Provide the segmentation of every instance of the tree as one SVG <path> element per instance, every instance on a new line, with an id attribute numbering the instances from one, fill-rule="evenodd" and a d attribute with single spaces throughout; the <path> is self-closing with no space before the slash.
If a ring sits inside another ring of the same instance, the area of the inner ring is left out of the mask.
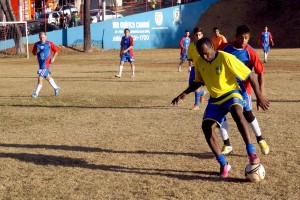
<path id="1" fill-rule="evenodd" d="M 12 36 L 14 40 L 16 47 L 17 54 L 25 53 L 25 48 L 22 42 L 22 33 L 20 27 L 16 24 L 12 26 L 12 31 L 13 35 Z M 0 0 L 0 7 L 3 11 L 6 17 L 7 21 L 17 21 L 14 14 L 13 13 L 11 4 L 9 0 Z"/>
<path id="2" fill-rule="evenodd" d="M 90 25 L 90 0 L 84 0 L 84 52 L 90 52 L 92 51 L 91 46 L 91 42 Z"/>

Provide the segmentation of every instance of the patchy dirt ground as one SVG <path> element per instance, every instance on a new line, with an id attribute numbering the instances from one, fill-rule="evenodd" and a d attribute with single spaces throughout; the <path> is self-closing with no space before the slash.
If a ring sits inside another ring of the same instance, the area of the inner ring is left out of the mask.
<path id="1" fill-rule="evenodd" d="M 130 67 L 125 65 L 123 78 L 114 79 L 118 66 L 118 51 L 102 51 L 86 54 L 75 51 L 62 51 L 52 67 L 52 75 L 57 83 L 62 88 L 58 97 L 54 97 L 52 88 L 45 82 L 38 100 L 30 97 L 36 85 L 37 60 L 33 56 L 28 60 L 21 58 L 1 58 L 0 132 L 0 199 L 247 199 L 298 199 L 300 194 L 299 189 L 299 148 L 300 80 L 300 49 L 272 49 L 265 68 L 267 96 L 272 104 L 268 112 L 255 111 L 263 132 L 270 145 L 270 154 L 265 156 L 257 149 L 266 170 L 266 179 L 258 184 L 245 183 L 244 170 L 247 163 L 245 148 L 232 119 L 229 116 L 230 134 L 235 153 L 227 157 L 233 168 L 228 180 L 220 180 L 217 175 L 219 167 L 204 138 L 200 126 L 206 102 L 201 105 L 201 110 L 197 112 L 190 111 L 193 101 L 193 94 L 177 107 L 172 107 L 169 102 L 187 86 L 188 75 L 186 65 L 181 73 L 177 72 L 179 49 L 136 50 L 136 78 L 130 78 Z"/>

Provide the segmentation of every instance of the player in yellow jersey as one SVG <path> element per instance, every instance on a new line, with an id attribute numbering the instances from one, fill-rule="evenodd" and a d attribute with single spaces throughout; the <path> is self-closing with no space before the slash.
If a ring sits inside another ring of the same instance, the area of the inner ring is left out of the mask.
<path id="1" fill-rule="evenodd" d="M 195 27 L 193 31 L 193 42 L 190 43 L 188 49 L 188 53 L 187 57 L 189 62 L 189 69 L 190 73 L 189 80 L 189 85 L 190 85 L 194 82 L 195 76 L 195 70 L 193 65 L 193 61 L 195 61 L 198 59 L 199 55 L 198 50 L 197 52 L 196 45 L 197 41 L 203 37 L 203 31 L 199 27 Z M 201 103 L 206 99 L 204 97 L 206 92 L 203 90 L 200 89 L 200 88 L 195 91 L 195 102 L 192 108 L 192 110 L 200 110 L 199 105 Z"/>
<path id="2" fill-rule="evenodd" d="M 171 101 L 173 105 L 178 105 L 179 101 L 184 99 L 186 95 L 198 89 L 200 86 L 205 84 L 210 94 L 210 98 L 203 117 L 202 128 L 207 142 L 220 165 L 220 177 L 224 178 L 228 177 L 231 167 L 222 153 L 218 143 L 216 134 L 214 130 L 217 126 L 221 126 L 223 119 L 228 112 L 230 112 L 243 138 L 249 159 L 250 164 L 255 164 L 260 163 L 260 159 L 257 157 L 254 146 L 251 142 L 250 137 L 248 124 L 243 114 L 243 99 L 240 93 L 240 88 L 237 82 L 236 77 L 242 80 L 249 80 L 257 98 L 257 106 L 261 107 L 263 110 L 267 110 L 269 106 L 269 102 L 261 93 L 255 76 L 251 73 L 250 69 L 234 56 L 228 53 L 220 51 L 215 51 L 211 41 L 206 38 L 202 38 L 196 43 L 197 50 L 200 56 L 194 64 L 196 77 L 193 84 Z"/>

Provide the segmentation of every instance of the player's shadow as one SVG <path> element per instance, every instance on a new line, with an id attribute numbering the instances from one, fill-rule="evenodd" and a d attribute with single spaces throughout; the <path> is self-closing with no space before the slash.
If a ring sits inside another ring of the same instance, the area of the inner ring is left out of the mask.
<path id="1" fill-rule="evenodd" d="M 45 105 L 15 105 L 17 104 L 10 105 L 6 105 L 0 104 L 0 107 L 25 107 L 44 108 L 70 108 L 89 109 L 125 109 L 144 110 L 150 109 L 148 110 L 157 109 L 169 109 L 172 107 L 170 106 L 102 106 L 76 105 L 55 105 L 51 106 Z M 50 97 L 48 98 L 53 98 L 53 96 L 44 96 L 45 98 Z M 187 109 L 185 108 L 177 108 L 180 109 Z M 25 96 L 18 96 L 23 98 Z M 14 97 L 12 96 L 6 96 L 9 97 Z M 32 99 L 31 96 L 30 98 Z M 1 99 L 1 95 L 0 97 Z M 26 95 L 25 97 L 27 97 Z"/>
<path id="2" fill-rule="evenodd" d="M 142 168 L 128 167 L 113 165 L 91 164 L 82 159 L 61 156 L 47 155 L 39 154 L 17 153 L 0 153 L 0 158 L 9 158 L 16 159 L 23 162 L 33 163 L 37 165 L 48 166 L 48 165 L 57 166 L 70 167 L 74 168 L 75 167 L 88 169 L 93 170 L 98 170 L 114 172 L 123 173 L 137 174 L 144 175 L 151 175 L 164 176 L 181 180 L 202 180 L 216 182 L 222 181 L 223 180 L 218 178 L 218 174 L 216 172 L 206 171 L 193 171 L 175 170 L 169 169 L 147 168 Z M 225 181 L 232 182 L 245 182 L 245 179 L 235 178 L 229 178 Z"/>
<path id="3" fill-rule="evenodd" d="M 83 152 L 90 153 L 88 152 L 99 153 L 103 153 L 124 154 L 129 154 L 150 155 L 165 155 L 184 156 L 195 157 L 201 159 L 210 159 L 214 158 L 214 157 L 213 153 L 209 152 L 204 153 L 176 152 L 155 151 L 150 151 L 138 150 L 134 151 L 118 150 L 106 149 L 102 148 L 88 147 L 77 146 L 59 145 L 55 145 L 35 144 L 14 144 L 0 143 L 0 147 L 24 148 L 39 149 L 61 150 L 66 151 L 72 151 Z"/>

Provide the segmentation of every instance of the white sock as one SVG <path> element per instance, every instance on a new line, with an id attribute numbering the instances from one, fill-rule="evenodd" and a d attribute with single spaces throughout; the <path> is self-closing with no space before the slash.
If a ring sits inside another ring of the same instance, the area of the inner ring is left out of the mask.
<path id="1" fill-rule="evenodd" d="M 54 81 L 54 79 L 52 78 L 50 78 L 49 83 L 54 89 L 57 89 L 58 87 Z"/>
<path id="2" fill-rule="evenodd" d="M 191 66 L 189 66 L 189 73 L 191 70 Z"/>
<path id="3" fill-rule="evenodd" d="M 228 123 L 226 119 L 222 124 L 222 126 L 220 128 L 220 133 L 223 141 L 229 139 L 228 130 Z"/>
<path id="4" fill-rule="evenodd" d="M 249 124 L 250 126 L 256 137 L 257 137 L 261 136 L 261 132 L 257 119 L 256 118 L 250 123 Z"/>
<path id="5" fill-rule="evenodd" d="M 34 93 L 38 95 L 42 87 L 42 85 L 41 84 L 37 84 L 36 88 Z"/>
<path id="6" fill-rule="evenodd" d="M 119 68 L 118 76 L 121 76 L 122 74 L 123 67 L 124 66 L 120 65 Z"/>
<path id="7" fill-rule="evenodd" d="M 132 71 L 132 75 L 135 75 L 135 66 L 133 66 L 131 67 Z"/>
<path id="8" fill-rule="evenodd" d="M 264 55 L 264 61 L 267 61 L 268 54 L 265 52 Z"/>

